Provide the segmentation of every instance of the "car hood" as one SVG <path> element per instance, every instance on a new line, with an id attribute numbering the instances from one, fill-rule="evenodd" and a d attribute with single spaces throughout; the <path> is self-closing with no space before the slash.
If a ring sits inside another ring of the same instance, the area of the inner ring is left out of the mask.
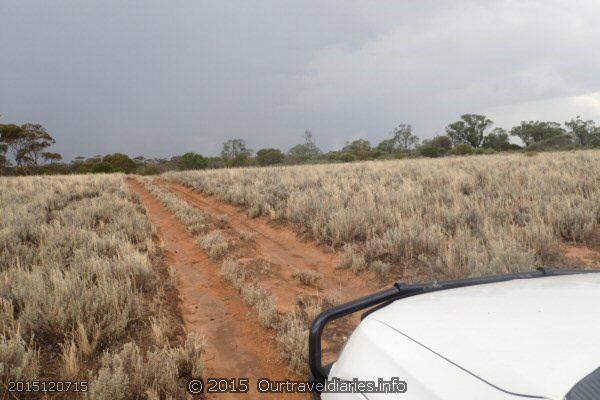
<path id="1" fill-rule="evenodd" d="M 539 396 L 551 399 L 562 399 L 574 385 L 600 366 L 600 273 L 592 273 L 516 280 L 441 291 L 416 296 L 397 301 L 367 317 L 386 325 L 460 368 L 503 391 L 521 395 Z"/>

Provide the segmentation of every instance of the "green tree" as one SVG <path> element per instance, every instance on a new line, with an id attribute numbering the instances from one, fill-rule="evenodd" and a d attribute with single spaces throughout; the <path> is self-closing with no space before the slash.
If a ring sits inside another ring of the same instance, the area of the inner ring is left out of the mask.
<path id="1" fill-rule="evenodd" d="M 453 154 L 458 155 L 470 155 L 475 153 L 475 149 L 470 145 L 465 143 L 461 143 L 456 146 L 453 150 Z"/>
<path id="2" fill-rule="evenodd" d="M 226 160 L 230 160 L 234 159 L 239 156 L 248 156 L 248 157 L 252 155 L 252 150 L 247 148 L 246 141 L 242 139 L 230 139 L 223 144 L 223 148 L 221 152 L 222 158 Z"/>
<path id="3" fill-rule="evenodd" d="M 576 118 L 564 123 L 567 128 L 567 133 L 575 143 L 584 146 L 589 146 L 598 140 L 600 140 L 600 127 L 597 127 L 594 121 L 591 120 L 583 121 L 579 115 Z"/>
<path id="4" fill-rule="evenodd" d="M 46 162 L 50 162 L 52 164 L 56 163 L 62 160 L 62 155 L 58 153 L 48 152 L 44 152 L 42 155 L 42 156 Z"/>
<path id="5" fill-rule="evenodd" d="M 452 141 L 446 134 L 441 136 L 437 136 L 433 138 L 428 140 L 424 140 L 418 150 L 420 154 L 426 157 L 439 157 L 448 154 L 452 149 Z"/>
<path id="6" fill-rule="evenodd" d="M 192 152 L 188 152 L 177 158 L 176 163 L 178 170 L 193 170 L 204 169 L 208 166 L 208 161 L 201 155 L 197 153 Z"/>
<path id="7" fill-rule="evenodd" d="M 136 164 L 128 155 L 120 153 L 113 153 L 115 154 L 110 154 L 103 157 L 102 161 L 111 165 L 114 170 L 122 171 L 127 173 L 131 173 L 135 172 L 136 168 Z"/>
<path id="8" fill-rule="evenodd" d="M 380 152 L 384 154 L 393 154 L 396 150 L 396 142 L 394 138 L 390 138 L 392 139 L 385 139 L 383 140 L 377 145 L 376 149 Z"/>
<path id="9" fill-rule="evenodd" d="M 288 156 L 295 162 L 304 162 L 314 158 L 318 157 L 321 153 L 320 149 L 316 146 L 312 133 L 307 129 L 304 134 L 305 143 L 296 145 L 291 148 L 288 152 Z"/>
<path id="10" fill-rule="evenodd" d="M 249 154 L 245 153 L 240 153 L 242 154 L 239 154 L 235 157 L 228 160 L 227 161 L 227 165 L 230 167 L 237 167 L 250 166 L 255 164 L 254 160 Z"/>
<path id="11" fill-rule="evenodd" d="M 279 164 L 281 164 L 286 156 L 279 149 L 269 148 L 265 148 L 257 151 L 256 156 L 256 160 L 260 166 L 265 166 Z"/>
<path id="12" fill-rule="evenodd" d="M 119 169 L 115 169 L 110 163 L 103 161 L 102 162 L 98 162 L 91 165 L 90 171 L 93 173 L 108 173 L 117 172 L 121 172 L 124 170 Z"/>
<path id="13" fill-rule="evenodd" d="M 412 126 L 409 124 L 400 124 L 394 130 L 394 141 L 398 149 L 403 150 L 408 150 L 416 147 L 419 143 L 419 138 L 412 133 Z"/>
<path id="14" fill-rule="evenodd" d="M 465 114 L 461 116 L 461 120 L 448 125 L 446 129 L 447 134 L 455 145 L 461 144 L 462 143 L 471 145 L 474 149 L 480 147 L 483 142 L 486 130 L 494 123 L 484 115 L 470 114 Z"/>
<path id="15" fill-rule="evenodd" d="M 358 160 L 364 160 L 372 156 L 372 149 L 369 141 L 362 139 L 358 139 L 348 143 L 343 147 L 342 152 L 350 153 L 354 155 Z"/>
<path id="16" fill-rule="evenodd" d="M 489 148 L 493 149 L 497 151 L 506 151 L 510 149 L 511 145 L 509 140 L 509 136 L 506 130 L 502 128 L 495 128 L 487 135 L 485 137 L 483 141 L 483 148 Z"/>
<path id="17" fill-rule="evenodd" d="M 32 124 L 28 123 L 18 126 L 13 124 L 5 125 L 0 125 L 0 144 L 11 151 L 14 159 L 18 166 L 38 166 L 45 149 L 55 143 L 54 139 L 41 124 Z"/>
<path id="18" fill-rule="evenodd" d="M 565 135 L 565 130 L 558 123 L 554 122 L 532 121 L 522 121 L 520 125 L 512 128 L 510 132 L 511 135 L 518 137 L 528 146 L 534 143 L 543 141 L 553 137 Z"/>

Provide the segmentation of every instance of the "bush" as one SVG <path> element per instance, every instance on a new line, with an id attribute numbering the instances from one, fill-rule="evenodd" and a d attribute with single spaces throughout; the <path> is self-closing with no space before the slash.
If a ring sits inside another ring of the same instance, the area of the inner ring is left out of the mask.
<path id="1" fill-rule="evenodd" d="M 453 154 L 458 155 L 471 155 L 475 153 L 475 150 L 471 145 L 462 143 L 456 146 L 453 150 Z"/>
<path id="2" fill-rule="evenodd" d="M 107 162 L 99 162 L 91 165 L 91 172 L 94 173 L 105 173 L 122 172 L 122 170 L 118 170 L 114 168 L 113 167 L 112 165 Z"/>
<path id="3" fill-rule="evenodd" d="M 177 159 L 177 167 L 179 171 L 186 170 L 191 170 L 204 169 L 208 166 L 208 162 L 202 155 L 192 152 L 188 152 L 183 155 Z"/>
<path id="4" fill-rule="evenodd" d="M 433 145 L 429 144 L 427 144 L 420 147 L 419 151 L 421 155 L 426 157 L 435 158 L 442 156 L 444 153 L 440 147 Z"/>
<path id="5" fill-rule="evenodd" d="M 121 170 L 127 173 L 131 173 L 135 172 L 136 168 L 137 167 L 135 163 L 128 155 L 120 153 L 115 153 L 104 156 L 102 161 L 107 163 L 111 165 L 115 170 Z"/>
<path id="6" fill-rule="evenodd" d="M 266 166 L 270 165 L 281 164 L 285 158 L 285 154 L 284 154 L 278 149 L 268 148 L 259 150 L 256 154 L 256 160 L 260 166 Z"/>

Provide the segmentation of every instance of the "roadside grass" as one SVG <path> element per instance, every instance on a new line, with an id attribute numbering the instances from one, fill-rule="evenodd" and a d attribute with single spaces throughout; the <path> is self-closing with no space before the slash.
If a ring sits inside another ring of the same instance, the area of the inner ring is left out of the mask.
<path id="1" fill-rule="evenodd" d="M 176 397 L 186 394 L 180 382 L 194 373 L 202 375 L 204 343 L 201 337 L 185 336 L 181 325 L 177 324 L 170 330 L 165 329 L 163 321 L 177 309 L 174 294 L 164 299 L 169 279 L 161 279 L 168 273 L 160 258 L 160 249 L 153 242 L 154 232 L 137 197 L 128 190 L 121 175 L 0 178 L 0 381 L 4 384 L 10 380 L 75 379 L 90 381 L 90 399 L 152 398 L 149 388 L 164 397 Z M 154 364 L 160 358 L 160 374 Z M 143 329 L 154 324 L 155 329 Z"/>
<path id="2" fill-rule="evenodd" d="M 203 171 L 171 172 L 161 175 L 165 179 L 176 182 L 246 209 L 250 216 L 261 216 L 290 223 L 301 234 L 344 251 L 340 266 L 358 272 L 372 270 L 384 277 L 406 266 L 420 267 L 425 273 L 422 279 L 440 279 L 522 271 L 560 262 L 560 243 L 587 243 L 598 228 L 600 221 L 600 150 L 546 153 L 530 158 L 519 154 L 369 162 L 346 164 L 227 169 Z"/>

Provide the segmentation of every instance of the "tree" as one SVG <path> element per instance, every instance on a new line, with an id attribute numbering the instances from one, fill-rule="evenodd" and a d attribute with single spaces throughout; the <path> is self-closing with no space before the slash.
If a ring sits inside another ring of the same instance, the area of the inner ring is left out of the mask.
<path id="1" fill-rule="evenodd" d="M 447 136 L 443 135 L 444 136 L 437 136 L 432 139 L 428 140 L 424 140 L 422 144 L 418 149 L 421 155 L 428 157 L 439 157 L 448 154 L 452 149 L 452 143 L 451 139 Z"/>
<path id="2" fill-rule="evenodd" d="M 396 142 L 394 138 L 390 138 L 392 139 L 385 139 L 380 142 L 377 146 L 376 149 L 382 153 L 387 154 L 393 154 L 396 150 Z"/>
<path id="3" fill-rule="evenodd" d="M 46 162 L 51 162 L 49 163 L 53 164 L 62 160 L 62 155 L 58 153 L 48 152 L 44 152 L 42 155 L 42 156 Z"/>
<path id="4" fill-rule="evenodd" d="M 417 146 L 419 142 L 419 138 L 412 133 L 412 126 L 409 124 L 400 124 L 394 130 L 394 140 L 396 145 L 398 149 L 403 150 L 408 150 L 413 148 Z"/>
<path id="5" fill-rule="evenodd" d="M 483 141 L 483 148 L 489 148 L 493 149 L 497 151 L 506 151 L 510 149 L 511 145 L 509 140 L 509 136 L 505 129 L 501 128 L 496 128 L 486 136 Z"/>
<path id="6" fill-rule="evenodd" d="M 256 156 L 256 160 L 260 166 L 265 166 L 270 165 L 281 164 L 286 156 L 278 149 L 270 148 L 265 148 L 257 151 Z"/>
<path id="7" fill-rule="evenodd" d="M 494 123 L 484 115 L 470 114 L 465 114 L 461 116 L 461 120 L 448 125 L 446 129 L 447 134 L 455 145 L 462 144 L 460 143 L 468 144 L 475 148 L 480 147 L 483 141 L 486 129 Z"/>
<path id="8" fill-rule="evenodd" d="M 0 125 L 0 142 L 6 149 L 10 149 L 14 159 L 18 166 L 35 166 L 39 165 L 39 161 L 45 149 L 55 143 L 54 139 L 41 124 L 32 124 L 28 123 L 18 126 L 13 124 L 7 125 Z"/>
<path id="9" fill-rule="evenodd" d="M 358 139 L 348 143 L 343 147 L 342 152 L 350 153 L 354 155 L 357 159 L 362 160 L 369 158 L 372 154 L 372 150 L 369 140 Z"/>
<path id="10" fill-rule="evenodd" d="M 221 155 L 223 159 L 228 160 L 234 159 L 240 155 L 251 156 L 252 150 L 248 149 L 245 140 L 241 139 L 230 139 L 224 143 Z"/>
<path id="11" fill-rule="evenodd" d="M 510 134 L 518 137 L 528 146 L 534 143 L 543 141 L 552 137 L 557 136 L 565 135 L 565 130 L 558 123 L 554 122 L 530 121 L 522 121 L 520 125 L 512 128 Z"/>
<path id="12" fill-rule="evenodd" d="M 320 149 L 316 145 L 312 133 L 307 129 L 304 134 L 305 143 L 296 145 L 291 148 L 288 152 L 288 154 L 293 161 L 297 162 L 301 162 L 309 160 L 314 158 L 320 155 L 321 153 Z"/>
<path id="13" fill-rule="evenodd" d="M 7 146 L 6 144 L 0 143 L 0 171 L 2 171 L 8 164 L 8 160 L 6 156 Z"/>
<path id="14" fill-rule="evenodd" d="M 453 154 L 458 155 L 470 155 L 475 153 L 475 149 L 470 145 L 465 143 L 461 143 L 456 146 L 453 150 Z"/>
<path id="15" fill-rule="evenodd" d="M 192 152 L 188 152 L 177 158 L 176 163 L 178 170 L 191 170 L 204 169 L 208 166 L 208 161 L 201 155 L 197 153 Z"/>
<path id="16" fill-rule="evenodd" d="M 120 153 L 113 153 L 115 154 L 105 155 L 102 161 L 111 165 L 114 170 L 121 171 L 128 173 L 134 172 L 136 168 L 136 164 L 128 155 Z"/>
<path id="17" fill-rule="evenodd" d="M 120 169 L 115 169 L 110 163 L 103 161 L 92 164 L 91 168 L 91 172 L 94 173 L 107 173 L 118 172 L 122 172 L 122 170 Z"/>
<path id="18" fill-rule="evenodd" d="M 566 123 L 565 121 L 565 126 L 568 128 L 567 133 L 572 139 L 575 143 L 584 146 L 588 146 L 600 138 L 600 127 L 596 126 L 594 121 L 591 120 L 583 121 L 580 116 L 577 116 L 576 119 L 572 119 Z"/>

